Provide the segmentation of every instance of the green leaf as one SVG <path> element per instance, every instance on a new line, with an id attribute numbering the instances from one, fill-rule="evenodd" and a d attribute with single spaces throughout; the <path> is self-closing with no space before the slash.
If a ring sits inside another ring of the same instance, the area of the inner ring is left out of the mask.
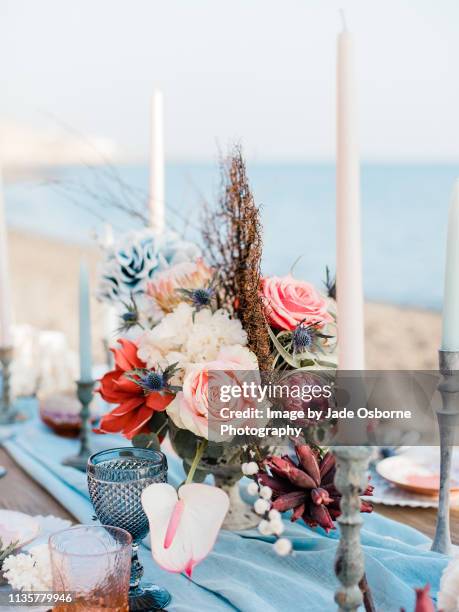
<path id="1" fill-rule="evenodd" d="M 317 359 L 316 361 L 321 367 L 326 368 L 336 369 L 338 366 L 338 361 L 336 356 L 330 355 L 329 355 L 326 360 L 324 359 Z"/>

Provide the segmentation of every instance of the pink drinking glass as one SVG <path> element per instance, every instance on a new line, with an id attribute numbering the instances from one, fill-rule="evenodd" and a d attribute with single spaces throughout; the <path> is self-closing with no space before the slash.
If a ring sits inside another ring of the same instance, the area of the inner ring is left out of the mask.
<path id="1" fill-rule="evenodd" d="M 53 584 L 53 591 L 70 594 L 72 601 L 59 601 L 52 610 L 60 612 L 100 612 L 110 610 L 120 612 L 128 612 L 129 608 L 128 598 L 132 547 L 132 536 L 124 529 L 108 526 L 93 526 L 81 525 L 60 531 L 50 536 L 48 545 L 50 553 Z"/>

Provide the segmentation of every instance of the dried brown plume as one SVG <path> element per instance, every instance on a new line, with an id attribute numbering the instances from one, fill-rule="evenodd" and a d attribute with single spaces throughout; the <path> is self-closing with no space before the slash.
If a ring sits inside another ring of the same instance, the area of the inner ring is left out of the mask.
<path id="1" fill-rule="evenodd" d="M 219 304 L 223 305 L 236 313 L 248 335 L 248 346 L 257 356 L 260 370 L 267 371 L 271 368 L 270 349 L 270 342 L 265 319 L 263 304 L 259 293 L 261 274 L 262 239 L 259 209 L 256 205 L 249 184 L 245 164 L 240 147 L 236 147 L 231 155 L 222 162 L 222 192 L 215 209 L 207 207 L 202 230 L 204 242 L 207 248 L 207 259 L 217 272 L 219 292 L 218 296 Z"/>

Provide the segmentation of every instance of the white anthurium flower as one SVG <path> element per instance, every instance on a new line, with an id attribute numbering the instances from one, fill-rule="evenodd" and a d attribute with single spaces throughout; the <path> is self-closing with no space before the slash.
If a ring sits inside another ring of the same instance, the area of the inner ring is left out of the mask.
<path id="1" fill-rule="evenodd" d="M 184 572 L 190 577 L 195 566 L 209 554 L 213 547 L 229 506 L 229 498 L 225 492 L 213 486 L 197 483 L 184 484 L 177 491 L 172 485 L 164 483 L 154 483 L 142 491 L 142 504 L 150 524 L 152 557 L 158 565 L 167 571 L 179 573 Z"/>
<path id="2" fill-rule="evenodd" d="M 438 595 L 438 609 L 446 612 L 456 612 L 459 608 L 459 557 L 454 557 L 450 562 L 443 572 L 440 582 L 440 591 Z"/>

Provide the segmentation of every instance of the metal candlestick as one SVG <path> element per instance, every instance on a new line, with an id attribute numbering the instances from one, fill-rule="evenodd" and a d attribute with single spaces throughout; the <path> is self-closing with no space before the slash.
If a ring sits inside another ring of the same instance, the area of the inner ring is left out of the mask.
<path id="1" fill-rule="evenodd" d="M 0 400 L 0 424 L 3 425 L 14 423 L 16 419 L 16 415 L 13 406 L 11 391 L 11 365 L 13 358 L 13 347 L 0 347 L 0 361 L 2 368 L 2 394 Z"/>
<path id="2" fill-rule="evenodd" d="M 361 502 L 360 497 L 361 493 L 367 486 L 367 468 L 372 448 L 361 446 L 343 446 L 332 449 L 337 461 L 334 484 L 342 496 L 340 504 L 341 514 L 337 520 L 340 530 L 340 536 L 335 563 L 335 572 L 341 584 L 335 594 L 335 600 L 339 607 L 339 612 L 356 612 L 364 600 L 359 584 L 364 574 L 364 558 L 360 540 L 360 530 L 363 520 L 360 511 Z"/>
<path id="3" fill-rule="evenodd" d="M 80 448 L 79 453 L 75 456 L 71 456 L 64 460 L 63 464 L 67 466 L 73 467 L 81 471 L 85 472 L 86 470 L 88 459 L 92 453 L 89 442 L 90 426 L 90 404 L 93 398 L 93 389 L 96 381 L 80 381 L 77 381 L 77 394 L 82 406 L 80 413 L 81 420 L 80 443 Z"/>
<path id="4" fill-rule="evenodd" d="M 452 554 L 452 546 L 450 532 L 449 508 L 450 504 L 450 475 L 455 433 L 459 420 L 459 364 L 459 351 L 447 351 L 439 350 L 439 367 L 442 379 L 438 387 L 442 397 L 442 407 L 436 411 L 437 415 L 440 437 L 440 483 L 436 530 L 431 550 L 445 554 Z"/>

